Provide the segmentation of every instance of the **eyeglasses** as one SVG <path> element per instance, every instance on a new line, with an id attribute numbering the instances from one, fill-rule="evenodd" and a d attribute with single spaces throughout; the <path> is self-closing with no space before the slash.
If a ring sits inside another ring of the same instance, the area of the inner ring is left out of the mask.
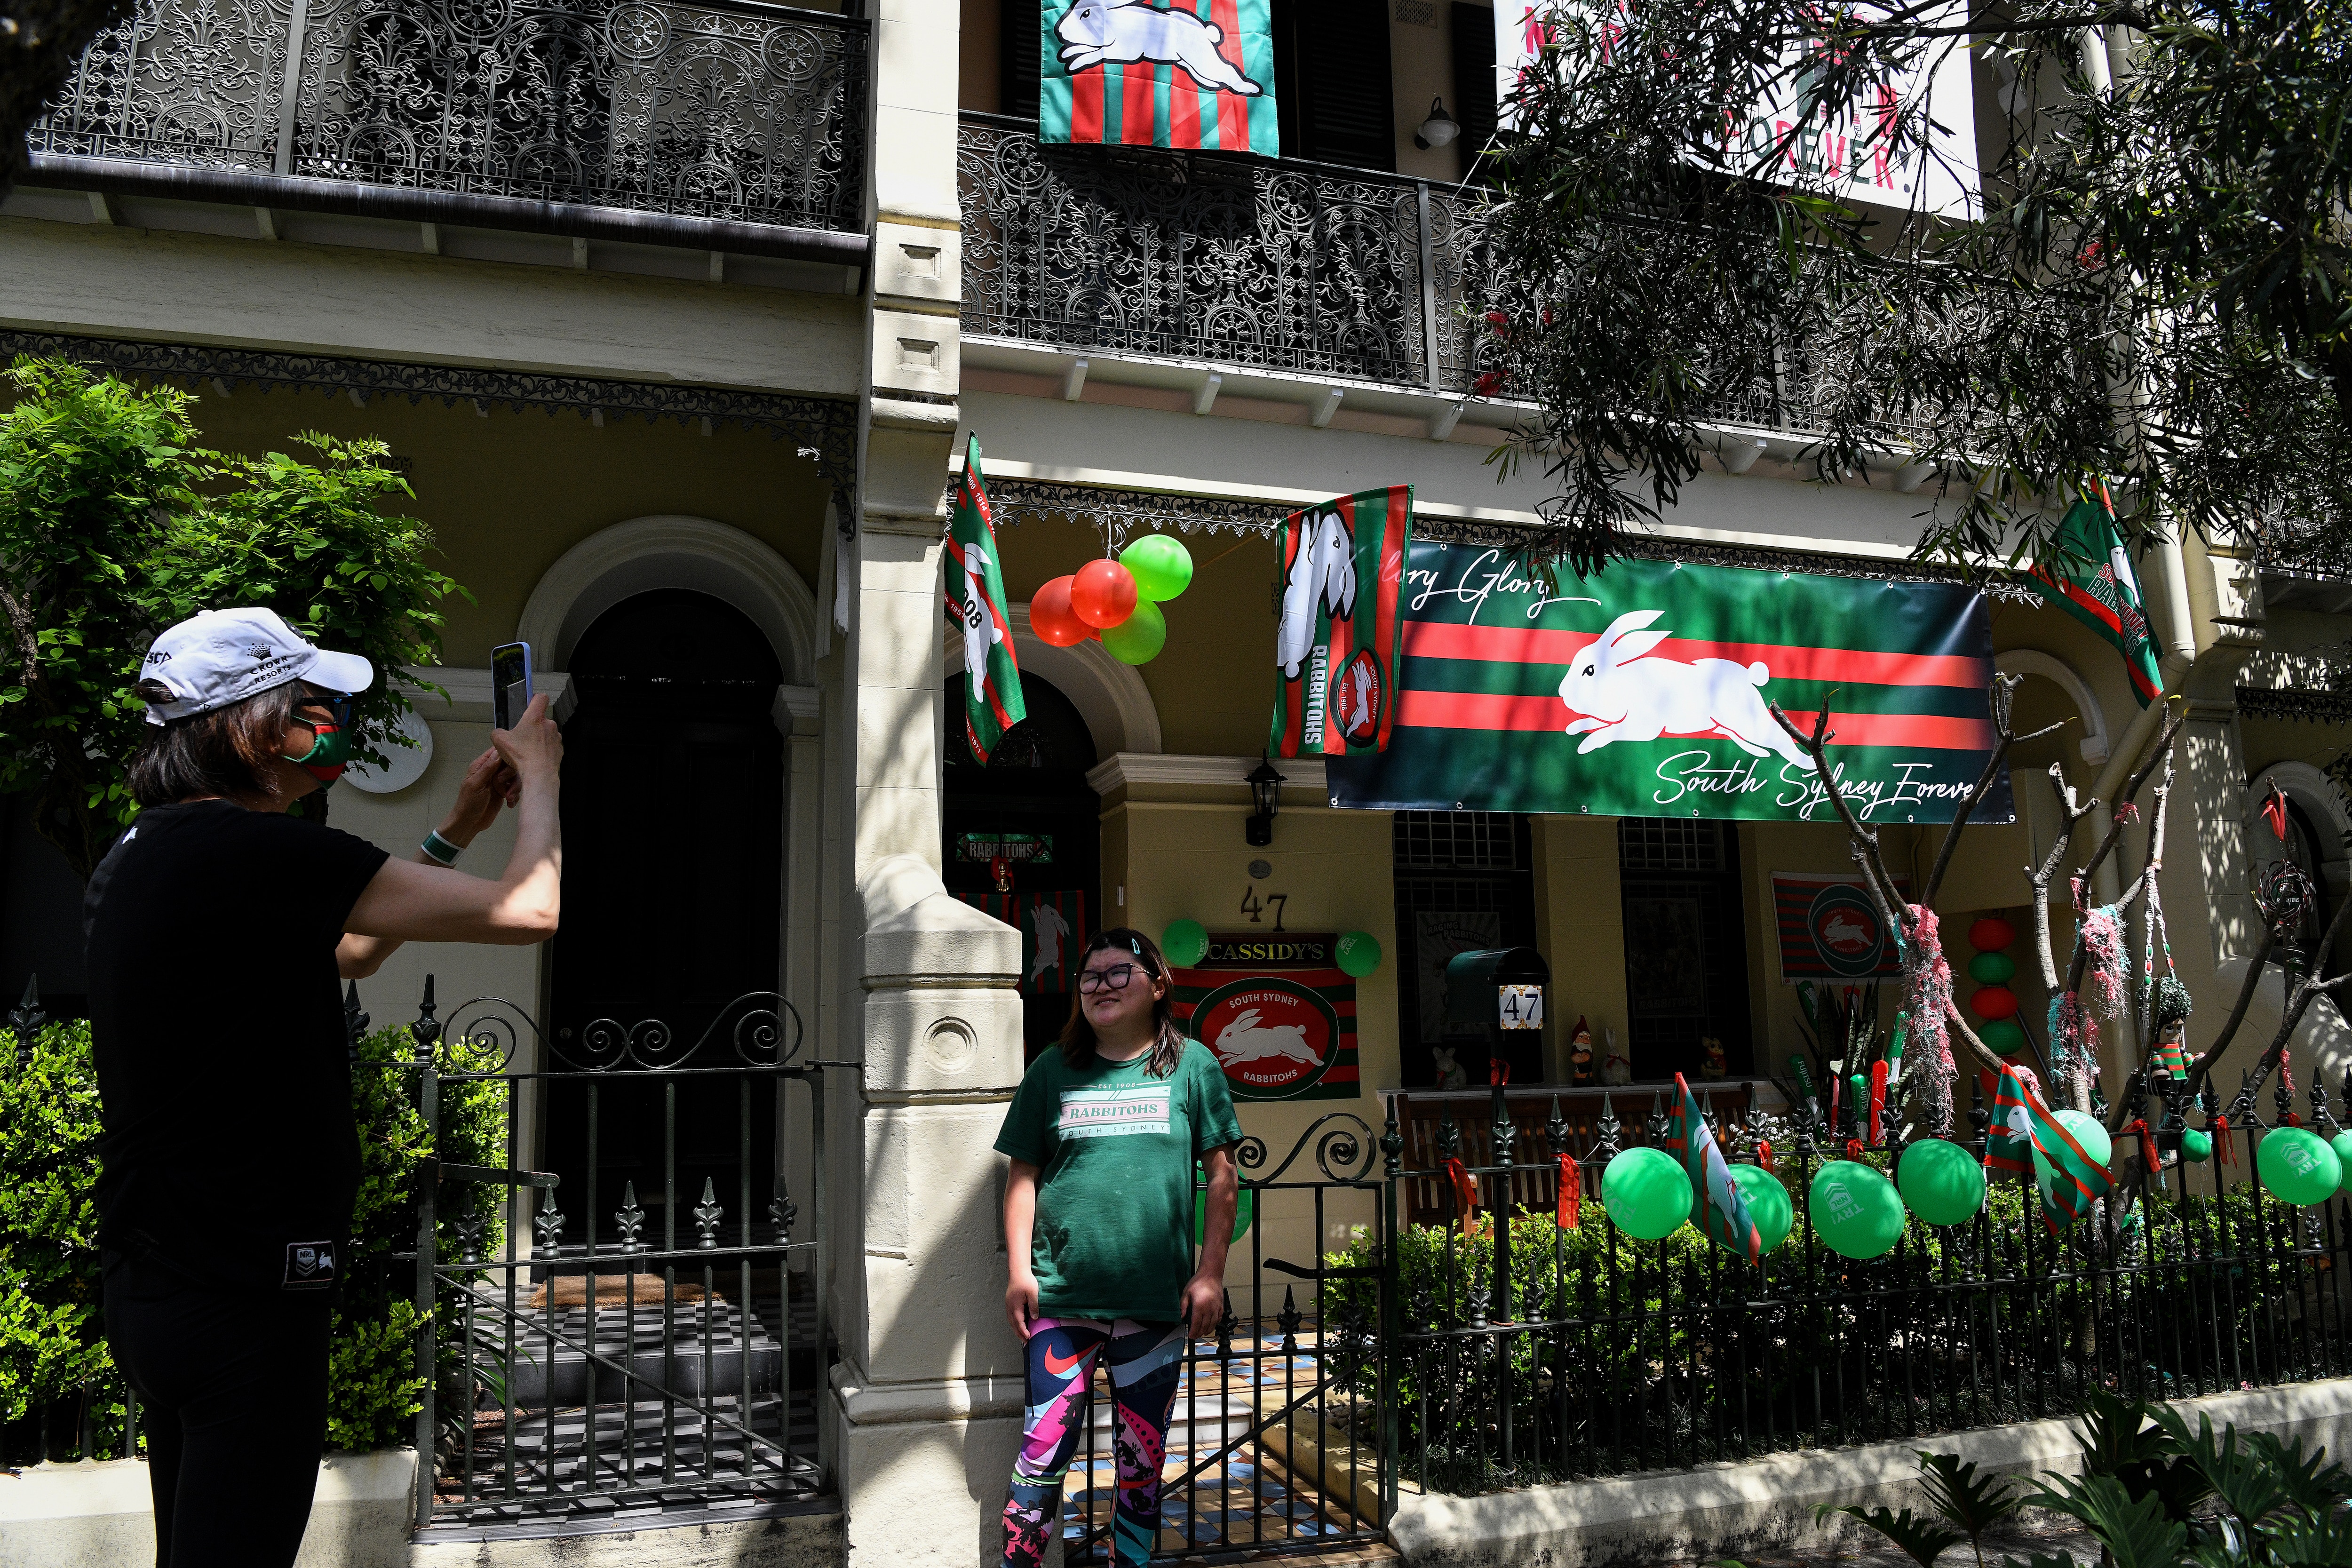
<path id="1" fill-rule="evenodd" d="M 1107 988 L 1116 991 L 1124 990 L 1137 972 L 1137 965 L 1122 963 L 1098 971 L 1091 970 L 1082 972 L 1078 979 L 1078 988 L 1083 994 L 1095 994 Z"/>

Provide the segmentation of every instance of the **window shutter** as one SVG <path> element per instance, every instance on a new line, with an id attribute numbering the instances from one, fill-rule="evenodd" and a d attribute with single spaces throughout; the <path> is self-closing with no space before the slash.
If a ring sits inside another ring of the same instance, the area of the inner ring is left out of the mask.
<path id="1" fill-rule="evenodd" d="M 1006 115 L 1034 121 L 1038 117 L 1040 89 L 1041 11 L 1047 0 L 1003 0 L 999 11 L 1001 43 L 1000 110 Z"/>
<path id="2" fill-rule="evenodd" d="M 1387 0 L 1291 0 L 1292 26 L 1277 30 L 1277 37 L 1292 46 L 1291 79 L 1297 103 L 1298 145 L 1285 144 L 1286 153 L 1325 162 L 1389 171 L 1394 170 L 1395 142 Z"/>
<path id="3" fill-rule="evenodd" d="M 1476 153 L 1491 142 L 1496 127 L 1495 12 L 1487 7 L 1455 0 L 1452 6 L 1454 91 L 1451 106 L 1463 129 L 1457 143 L 1461 147 L 1464 170 L 1468 171 Z"/>

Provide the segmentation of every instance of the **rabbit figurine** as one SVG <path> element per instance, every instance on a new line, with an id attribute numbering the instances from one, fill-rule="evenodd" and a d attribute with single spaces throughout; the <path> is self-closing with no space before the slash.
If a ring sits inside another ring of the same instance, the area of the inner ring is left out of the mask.
<path id="1" fill-rule="evenodd" d="M 1618 741 L 1655 741 L 1663 736 L 1693 737 L 1720 734 L 1754 757 L 1775 753 L 1801 764 L 1811 759 L 1772 717 L 1759 689 L 1771 676 L 1762 660 L 1744 665 L 1727 659 L 1707 658 L 1690 662 L 1645 657 L 1670 635 L 1670 631 L 1645 629 L 1664 612 L 1641 609 L 1618 616 L 1594 643 L 1579 651 L 1559 689 L 1559 696 L 1572 716 L 1564 731 L 1582 735 L 1580 756 Z"/>

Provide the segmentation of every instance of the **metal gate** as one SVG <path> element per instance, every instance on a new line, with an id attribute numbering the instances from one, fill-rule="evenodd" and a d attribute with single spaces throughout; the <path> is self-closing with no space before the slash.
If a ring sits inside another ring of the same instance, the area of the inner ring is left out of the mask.
<path id="1" fill-rule="evenodd" d="M 661 1021 L 594 1021 L 572 1038 L 546 1039 L 526 1011 L 495 998 L 468 1003 L 437 1022 L 429 978 L 415 1037 L 416 1101 L 431 1142 L 416 1183 L 417 1447 L 433 1458 L 418 1488 L 416 1524 L 437 1534 L 488 1529 L 646 1525 L 688 1517 L 755 1517 L 811 1500 L 823 1488 L 815 1406 L 827 1359 L 824 1087 L 834 1063 L 801 1059 L 802 1021 L 785 999 L 767 991 L 738 996 L 688 1044 Z M 532 1169 L 538 1150 L 562 1151 L 562 1169 Z"/>
<path id="2" fill-rule="evenodd" d="M 1385 1349 L 1394 1311 L 1391 1243 L 1396 1230 L 1395 1182 L 1372 1173 L 1384 1152 L 1392 1170 L 1402 1141 L 1377 1138 L 1360 1117 L 1341 1112 L 1318 1119 L 1269 1175 L 1253 1175 L 1268 1159 L 1263 1142 L 1248 1137 L 1238 1151 L 1250 1226 L 1234 1249 L 1249 1259 L 1245 1281 L 1229 1288 L 1215 1339 L 1191 1346 L 1168 1431 L 1158 1556 L 1166 1560 L 1314 1551 L 1381 1540 L 1395 1501 L 1394 1407 L 1388 1392 Z M 1098 1369 L 1084 1442 L 1065 1482 L 1062 1525 L 1067 1563 L 1108 1561 L 1118 1479 L 1113 1460 L 1108 1373 Z M 1313 1172 L 1290 1174 L 1312 1148 Z"/>

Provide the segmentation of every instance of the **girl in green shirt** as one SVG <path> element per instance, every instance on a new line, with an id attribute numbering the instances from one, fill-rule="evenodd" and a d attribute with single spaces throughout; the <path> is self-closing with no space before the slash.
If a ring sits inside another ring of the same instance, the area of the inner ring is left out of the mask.
<path id="1" fill-rule="evenodd" d="M 1234 1149 L 1242 1138 L 1219 1061 L 1203 1045 L 1187 1039 L 1171 1015 L 1171 969 L 1154 942 L 1138 931 L 1117 927 L 1094 935 L 1084 952 L 1072 1013 L 1056 1050 L 1042 1054 L 1026 1073 L 994 1146 L 1012 1159 L 1003 1213 L 1009 1260 L 1008 1316 L 1026 1344 L 1024 1434 L 1005 1514 L 1005 1568 L 1037 1568 L 1058 1517 L 1063 1478 L 1087 1424 L 1095 1362 L 1108 1363 L 1114 1397 L 1113 1449 L 1118 1477 L 1112 1540 L 1120 1568 L 1141 1568 L 1156 1544 L 1168 1420 L 1190 1339 L 1212 1333 L 1222 1313 L 1223 1272 L 1239 1185 Z M 1207 1172 L 1205 1240 L 1195 1266 L 1192 1236 L 1195 1164 Z"/>

